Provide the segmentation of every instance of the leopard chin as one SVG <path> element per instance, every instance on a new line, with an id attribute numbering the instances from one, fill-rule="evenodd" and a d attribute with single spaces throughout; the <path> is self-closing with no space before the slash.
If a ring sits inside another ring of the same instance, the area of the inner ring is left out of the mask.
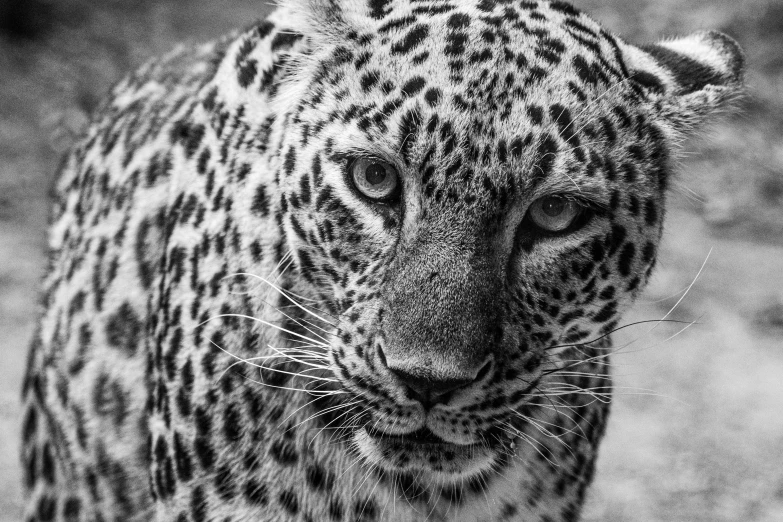
<path id="1" fill-rule="evenodd" d="M 493 471 L 500 460 L 507 456 L 507 451 L 501 438 L 495 433 L 488 433 L 472 442 L 466 443 L 457 443 L 446 440 L 435 434 L 431 429 L 424 427 L 404 435 L 390 435 L 369 427 L 357 428 L 353 435 L 353 443 L 360 456 L 371 466 L 377 466 L 390 473 L 410 473 L 418 475 L 429 475 L 428 480 L 443 485 L 454 484 L 477 478 Z"/>

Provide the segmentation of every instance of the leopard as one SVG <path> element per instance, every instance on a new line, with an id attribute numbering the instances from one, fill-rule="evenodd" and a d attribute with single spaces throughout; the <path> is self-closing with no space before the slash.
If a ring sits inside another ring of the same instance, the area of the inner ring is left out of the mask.
<path id="1" fill-rule="evenodd" d="M 579 521 L 612 403 L 612 335 L 654 271 L 666 205 L 682 141 L 734 105 L 743 92 L 744 53 L 733 39 L 717 31 L 702 31 L 649 44 L 628 43 L 567 2 L 535 0 L 283 0 L 267 17 L 212 43 L 179 47 L 122 80 L 95 114 L 84 136 L 62 162 L 52 198 L 46 273 L 24 381 L 21 454 L 26 522 L 62 522 Z"/>

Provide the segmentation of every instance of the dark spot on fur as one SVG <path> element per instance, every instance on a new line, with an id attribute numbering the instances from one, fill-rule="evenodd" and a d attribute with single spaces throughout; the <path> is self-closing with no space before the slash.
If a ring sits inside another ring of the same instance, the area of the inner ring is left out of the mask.
<path id="1" fill-rule="evenodd" d="M 426 84 L 426 82 L 424 78 L 418 76 L 413 78 L 412 78 L 405 83 L 402 88 L 402 94 L 407 97 L 413 96 L 423 89 Z"/>
<path id="2" fill-rule="evenodd" d="M 140 319 L 133 308 L 128 302 L 124 302 L 108 319 L 106 325 L 106 338 L 108 342 L 112 347 L 121 349 L 129 356 L 135 355 L 142 332 L 142 324 Z"/>
<path id="3" fill-rule="evenodd" d="M 427 36 L 429 32 L 429 26 L 424 24 L 418 24 L 411 29 L 401 41 L 399 41 L 392 45 L 391 50 L 391 54 L 406 54 L 420 45 Z"/>
<path id="4" fill-rule="evenodd" d="M 192 490 L 190 505 L 191 515 L 194 522 L 205 522 L 207 519 L 207 507 L 206 496 L 202 486 L 197 486 Z"/>
<path id="5" fill-rule="evenodd" d="M 246 499 L 251 503 L 256 505 L 265 506 L 268 504 L 268 491 L 266 485 L 252 478 L 250 478 L 246 484 L 243 493 Z"/>
<path id="6" fill-rule="evenodd" d="M 283 508 L 290 513 L 294 515 L 298 513 L 299 509 L 299 503 L 296 494 L 291 490 L 284 490 L 280 492 L 278 499 Z"/>

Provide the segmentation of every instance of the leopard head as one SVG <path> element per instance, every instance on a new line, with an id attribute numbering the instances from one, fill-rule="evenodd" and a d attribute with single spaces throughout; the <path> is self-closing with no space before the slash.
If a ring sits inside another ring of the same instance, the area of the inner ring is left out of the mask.
<path id="1" fill-rule="evenodd" d="M 426 473 L 446 484 L 496 469 L 508 455 L 502 440 L 524 433 L 554 382 L 577 389 L 586 386 L 578 374 L 605 374 L 608 340 L 621 315 L 646 284 L 655 263 L 672 154 L 679 139 L 736 96 L 742 84 L 742 54 L 734 40 L 712 31 L 642 47 L 627 44 L 566 3 L 537 1 L 509 3 L 479 0 L 433 5 L 405 0 L 303 2 L 285 7 L 282 19 L 308 43 L 290 55 L 274 106 L 284 123 L 278 152 L 279 220 L 305 287 L 333 312 L 328 350 L 333 372 L 353 407 L 345 419 L 351 447 L 366 461 L 392 471 Z"/>

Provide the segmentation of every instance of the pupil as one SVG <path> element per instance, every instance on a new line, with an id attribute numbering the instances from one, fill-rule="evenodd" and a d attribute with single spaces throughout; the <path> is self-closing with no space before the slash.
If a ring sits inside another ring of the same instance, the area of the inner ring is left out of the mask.
<path id="1" fill-rule="evenodd" d="M 386 180 L 387 174 L 385 168 L 381 165 L 376 163 L 368 166 L 365 172 L 365 178 L 367 182 L 373 185 L 377 185 L 382 183 Z"/>
<path id="2" fill-rule="evenodd" d="M 555 217 L 561 215 L 564 211 L 566 205 L 566 201 L 562 198 L 557 198 L 551 197 L 544 200 L 542 204 L 542 209 L 545 214 L 551 217 Z"/>

